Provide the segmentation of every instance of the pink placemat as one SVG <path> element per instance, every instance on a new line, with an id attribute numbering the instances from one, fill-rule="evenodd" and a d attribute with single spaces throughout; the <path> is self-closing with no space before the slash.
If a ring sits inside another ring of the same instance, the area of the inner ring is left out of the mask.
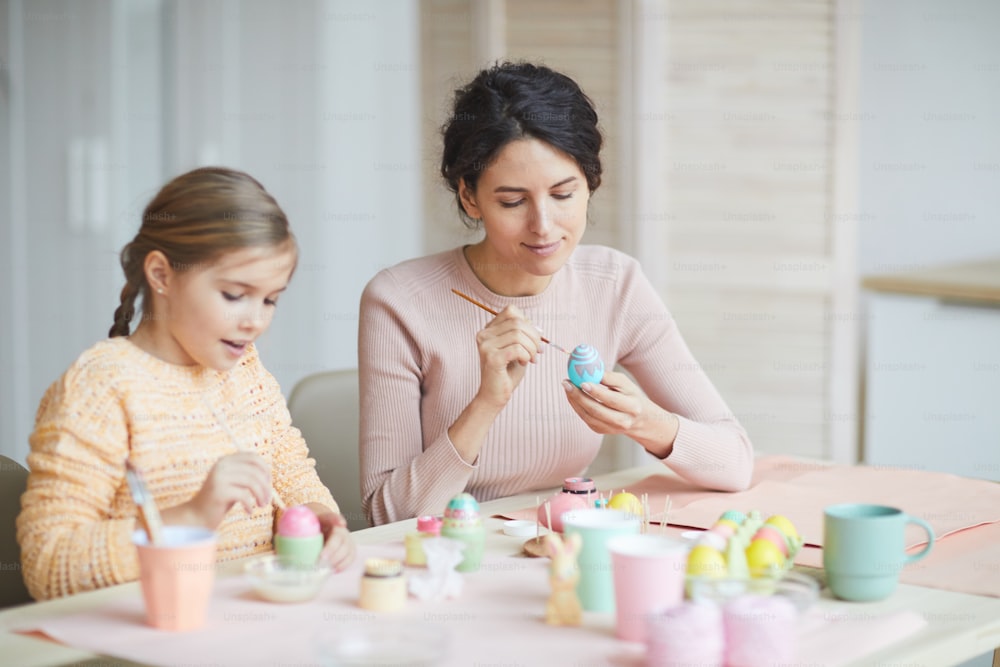
<path id="1" fill-rule="evenodd" d="M 728 493 L 706 491 L 666 473 L 650 476 L 624 489 L 639 496 L 646 494 L 654 524 L 661 516 L 667 494 L 671 499 L 670 525 L 707 529 L 726 509 L 759 510 L 765 515 L 780 513 L 790 518 L 809 545 L 821 547 L 823 535 L 823 507 L 842 502 L 876 503 L 898 507 L 931 523 L 938 541 L 928 558 L 903 570 L 901 581 L 960 592 L 1000 597 L 1000 484 L 943 473 L 893 468 L 806 463 L 788 457 L 770 456 L 757 459 L 751 488 L 744 492 Z M 822 550 L 805 547 L 796 558 L 797 564 L 822 567 Z M 926 541 L 922 529 L 909 525 L 905 536 L 910 549 Z M 509 518 L 535 519 L 534 508 L 511 513 Z M 623 489 L 600 489 L 606 493 Z"/>
<path id="2" fill-rule="evenodd" d="M 17 630 L 41 632 L 66 645 L 151 665 L 207 664 L 226 665 L 324 664 L 323 643 L 356 634 L 360 629 L 375 626 L 441 630 L 449 637 L 447 655 L 439 665 L 498 664 L 551 665 L 642 665 L 644 646 L 614 639 L 613 614 L 585 614 L 583 627 L 555 628 L 542 621 L 548 592 L 547 561 L 510 556 L 486 559 L 480 572 L 464 575 L 464 592 L 459 599 L 425 603 L 411 598 L 403 611 L 392 614 L 375 614 L 356 607 L 362 561 L 369 556 L 403 557 L 403 546 L 399 544 L 376 548 L 360 547 L 358 563 L 346 572 L 332 577 L 316 601 L 299 604 L 275 604 L 258 600 L 242 576 L 217 580 L 206 628 L 190 633 L 159 632 L 144 625 L 142 601 L 139 591 L 91 611 L 38 620 Z M 919 615 L 877 617 L 866 614 L 864 624 L 847 622 L 851 616 L 816 613 L 802 617 L 799 652 L 803 664 L 840 665 L 908 637 L 924 624 Z"/>

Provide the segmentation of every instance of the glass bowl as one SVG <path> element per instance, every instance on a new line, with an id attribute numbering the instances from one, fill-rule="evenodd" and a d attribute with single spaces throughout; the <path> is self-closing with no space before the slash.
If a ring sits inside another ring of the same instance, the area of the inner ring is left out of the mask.
<path id="1" fill-rule="evenodd" d="M 302 602 L 315 598 L 331 573 L 331 568 L 323 562 L 307 567 L 276 555 L 271 554 L 249 562 L 245 567 L 245 573 L 258 596 L 271 602 Z"/>
<path id="2" fill-rule="evenodd" d="M 803 572 L 791 570 L 778 577 L 744 578 L 718 577 L 687 577 L 688 596 L 693 600 L 709 600 L 721 604 L 735 597 L 746 594 L 763 595 L 779 595 L 788 598 L 800 613 L 812 605 L 819 596 L 820 587 L 817 579 Z"/>
<path id="3" fill-rule="evenodd" d="M 327 667 L 348 667 L 378 665 L 400 667 L 422 667 L 436 666 L 445 661 L 449 649 L 450 639 L 443 627 L 415 622 L 404 622 L 341 624 L 330 634 L 324 634 L 319 641 L 321 664 Z"/>

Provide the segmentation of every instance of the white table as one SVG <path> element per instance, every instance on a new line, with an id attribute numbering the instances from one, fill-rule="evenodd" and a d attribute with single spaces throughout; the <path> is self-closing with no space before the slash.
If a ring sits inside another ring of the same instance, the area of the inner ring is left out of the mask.
<path id="1" fill-rule="evenodd" d="M 862 665 L 953 665 L 1000 647 L 1000 599 L 901 584 L 896 593 L 882 602 L 861 604 L 844 602 L 830 598 L 826 590 L 817 604 L 823 612 L 833 615 L 867 614 L 875 616 L 900 610 L 914 610 L 924 615 L 929 624 L 923 631 L 878 653 L 867 656 Z M 74 596 L 13 608 L 0 612 L 0 654 L 4 663 L 21 667 L 51 666 L 96 659 L 94 654 L 44 640 L 12 633 L 6 630 L 9 626 L 55 615 L 93 609 L 117 597 L 136 594 L 137 583 L 132 583 Z M 402 540 L 405 534 L 415 529 L 415 520 L 411 519 L 356 532 L 354 536 L 358 544 L 380 544 Z M 595 480 L 600 489 L 621 488 L 665 469 L 658 463 L 599 476 Z M 534 506 L 537 496 L 545 498 L 556 490 L 526 494 L 483 503 L 481 508 L 484 517 Z M 513 542 L 499 531 L 500 519 L 487 518 L 487 553 L 502 554 L 510 553 Z M 106 658 L 101 664 L 127 665 L 132 663 Z"/>

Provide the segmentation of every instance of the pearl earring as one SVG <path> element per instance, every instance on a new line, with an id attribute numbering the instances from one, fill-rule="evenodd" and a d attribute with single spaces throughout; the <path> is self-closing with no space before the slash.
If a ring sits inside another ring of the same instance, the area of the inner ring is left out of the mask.
<path id="1" fill-rule="evenodd" d="M 162 295 L 164 292 L 162 288 L 157 288 L 157 293 Z"/>

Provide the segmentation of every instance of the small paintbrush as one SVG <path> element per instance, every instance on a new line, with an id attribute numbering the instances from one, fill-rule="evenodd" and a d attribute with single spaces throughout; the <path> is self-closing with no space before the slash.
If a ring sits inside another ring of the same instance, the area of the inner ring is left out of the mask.
<path id="1" fill-rule="evenodd" d="M 139 509 L 139 521 L 146 534 L 151 545 L 156 545 L 160 543 L 162 538 L 162 521 L 154 499 L 146 484 L 140 472 L 130 460 L 126 458 L 126 478 L 135 503 Z"/>
<path id="2" fill-rule="evenodd" d="M 453 288 L 452 287 L 451 291 L 462 298 L 477 306 L 495 316 L 499 313 L 497 311 L 461 292 Z M 545 343 L 555 348 L 568 355 L 572 354 L 571 353 L 559 345 L 542 336 L 541 340 Z"/>
<path id="3" fill-rule="evenodd" d="M 220 427 L 226 434 L 235 447 L 240 451 L 251 451 L 250 448 L 243 446 L 220 413 L 216 410 L 205 399 L 204 403 L 211 413 Z M 276 489 L 272 485 L 272 502 L 277 509 L 282 510 L 286 509 L 286 505 L 281 498 Z"/>

